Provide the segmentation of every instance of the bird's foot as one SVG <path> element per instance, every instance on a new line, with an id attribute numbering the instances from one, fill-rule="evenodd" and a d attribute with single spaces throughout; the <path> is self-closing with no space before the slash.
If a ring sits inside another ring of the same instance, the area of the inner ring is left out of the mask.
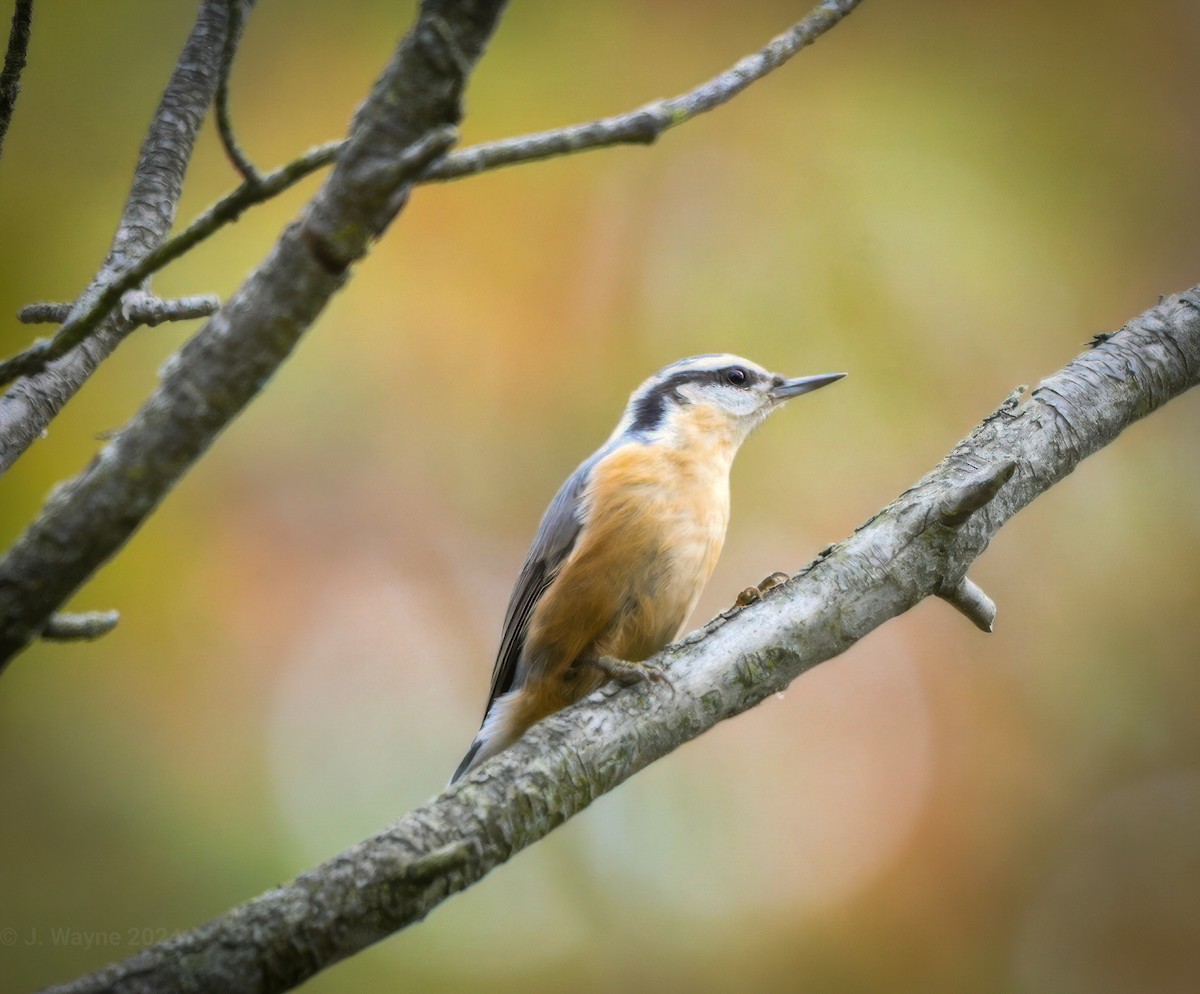
<path id="1" fill-rule="evenodd" d="M 652 664 L 626 661 L 606 656 L 601 656 L 594 660 L 594 665 L 608 677 L 626 686 L 633 685 L 640 682 L 663 683 L 673 692 L 674 686 L 669 676 L 660 666 Z"/>
<path id="2" fill-rule="evenodd" d="M 745 607 L 761 599 L 767 592 L 784 583 L 790 578 L 787 573 L 776 571 L 762 581 L 755 587 L 747 587 L 738 595 L 735 601 L 735 607 L 740 608 Z"/>

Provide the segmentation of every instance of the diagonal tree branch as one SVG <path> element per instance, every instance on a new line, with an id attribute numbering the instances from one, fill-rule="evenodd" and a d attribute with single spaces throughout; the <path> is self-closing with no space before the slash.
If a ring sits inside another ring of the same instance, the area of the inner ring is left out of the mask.
<path id="1" fill-rule="evenodd" d="M 337 289 L 347 281 L 349 265 L 363 256 L 405 203 L 412 180 L 452 144 L 466 80 L 464 72 L 478 60 L 504 6 L 504 0 L 424 0 L 415 26 L 403 40 L 351 124 L 351 137 L 329 178 L 268 255 L 219 312 L 168 362 L 158 386 L 140 410 L 79 476 L 56 490 L 37 519 L 0 560 L 0 668 L 44 628 L 47 619 L 98 566 L 115 553 L 224 428 L 262 388 Z"/>
<path id="2" fill-rule="evenodd" d="M 107 286 L 168 237 L 197 133 L 217 88 L 228 14 L 226 0 L 203 0 L 195 23 L 161 99 L 142 146 L 128 199 L 107 257 L 96 277 L 74 305 L 73 317 L 86 311 Z M 115 313 L 107 313 L 88 340 L 15 382 L 0 400 L 0 474 L 5 473 L 131 329 L 132 325 Z M 247 11 L 255 0 L 238 0 Z"/>
<path id="3" fill-rule="evenodd" d="M 779 692 L 801 673 L 842 652 L 870 631 L 931 595 L 941 596 L 962 584 L 968 568 L 1006 521 L 1128 426 L 1200 381 L 1200 290 L 1199 286 L 1163 302 L 1029 391 L 1019 390 L 979 425 L 938 466 L 849 537 L 753 605 L 729 612 L 659 657 L 670 669 L 674 689 L 651 683 L 617 693 L 610 687 L 539 724 L 517 744 L 384 831 L 304 874 L 208 923 L 91 975 L 54 989 L 61 994 L 175 991 L 281 991 L 427 915 L 439 902 L 470 885 L 640 770 L 705 730 Z"/>
<path id="4" fill-rule="evenodd" d="M 664 132 L 726 102 L 781 65 L 842 20 L 862 0 L 825 0 L 805 18 L 733 67 L 684 94 L 608 118 L 463 148 L 431 163 L 415 182 L 442 182 L 471 176 L 496 168 L 604 147 L 652 143 Z M 228 115 L 226 87 L 230 53 L 223 65 L 222 83 L 217 95 L 218 128 L 229 156 L 246 179 L 242 184 L 195 219 L 186 229 L 163 243 L 107 285 L 85 310 L 76 311 L 52 339 L 40 341 L 20 354 L 0 362 L 0 385 L 38 370 L 87 339 L 125 293 L 242 214 L 249 207 L 273 197 L 312 172 L 334 161 L 347 144 L 345 140 L 325 143 L 265 176 L 258 174 L 235 141 Z"/>
<path id="5" fill-rule="evenodd" d="M 12 17 L 9 37 L 3 67 L 0 71 L 0 157 L 3 153 L 3 144 L 12 119 L 20 89 L 20 79 L 25 66 L 32 25 L 33 0 L 16 0 Z"/>

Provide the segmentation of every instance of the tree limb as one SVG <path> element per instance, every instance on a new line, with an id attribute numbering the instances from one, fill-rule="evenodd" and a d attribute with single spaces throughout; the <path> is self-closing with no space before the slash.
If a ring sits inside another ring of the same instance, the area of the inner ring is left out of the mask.
<path id="1" fill-rule="evenodd" d="M 33 9 L 33 0 L 16 0 L 3 67 L 0 71 L 0 157 L 3 153 L 3 143 L 10 125 L 19 93 L 21 75 L 25 67 L 28 47 L 30 39 Z"/>
<path id="2" fill-rule="evenodd" d="M 227 20 L 226 0 L 203 0 L 195 23 L 170 78 L 143 143 L 127 202 L 107 257 L 96 277 L 75 303 L 72 318 L 87 312 L 96 298 L 125 271 L 159 245 L 169 234 L 197 133 L 217 87 Z M 110 307 L 87 340 L 17 380 L 0 399 L 0 474 L 5 472 L 46 427 L 62 407 L 133 327 Z M 248 9 L 255 0 L 238 0 Z"/>
<path id="3" fill-rule="evenodd" d="M 472 176 L 488 170 L 582 151 L 624 144 L 653 142 L 664 132 L 728 101 L 751 84 L 780 66 L 851 12 L 862 0 L 825 0 L 789 30 L 718 76 L 673 99 L 656 101 L 624 114 L 533 134 L 483 143 L 453 152 L 431 163 L 413 183 L 442 182 Z M 218 128 L 229 157 L 246 178 L 240 186 L 206 210 L 181 233 L 167 240 L 106 286 L 84 311 L 77 311 L 52 340 L 40 342 L 0 363 L 0 385 L 36 371 L 87 339 L 127 292 L 228 223 L 237 219 L 247 208 L 275 196 L 315 170 L 334 161 L 346 145 L 346 140 L 328 142 L 265 176 L 257 173 L 234 139 L 227 109 L 226 80 L 232 54 L 226 54 L 217 96 Z"/>
<path id="4" fill-rule="evenodd" d="M 1200 291 L 1200 286 L 1161 303 L 1024 395 L 1010 398 L 961 441 L 938 466 L 849 537 L 751 606 L 729 612 L 657 657 L 669 668 L 673 687 L 645 683 L 618 693 L 611 686 L 535 726 L 521 741 L 392 826 L 301 876 L 207 923 L 89 976 L 53 989 L 58 992 L 281 991 L 415 921 L 678 745 L 786 688 L 799 674 L 842 652 L 875 628 L 924 599 L 960 585 L 968 568 L 1006 521 L 1134 422 L 1200 381 Z"/>
<path id="5" fill-rule="evenodd" d="M 153 395 L 78 477 L 56 489 L 40 514 L 0 560 L 0 668 L 42 630 L 49 615 L 129 537 L 222 430 L 263 387 L 338 288 L 348 279 L 348 270 L 402 208 L 413 180 L 452 144 L 466 80 L 462 70 L 480 57 L 505 0 L 424 0 L 415 26 L 404 39 L 352 122 L 350 139 L 327 180 L 266 258 L 211 320 L 167 363 Z"/>

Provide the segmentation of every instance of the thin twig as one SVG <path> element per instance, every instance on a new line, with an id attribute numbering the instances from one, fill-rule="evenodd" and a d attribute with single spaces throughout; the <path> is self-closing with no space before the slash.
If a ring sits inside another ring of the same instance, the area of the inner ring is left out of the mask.
<path id="1" fill-rule="evenodd" d="M 135 325 L 156 326 L 161 323 L 199 319 L 211 316 L 220 309 L 220 298 L 215 295 L 208 294 L 166 299 L 138 290 L 128 293 L 122 302 L 121 309 L 124 320 Z"/>
<path id="2" fill-rule="evenodd" d="M 3 155 L 3 143 L 11 122 L 20 88 L 21 75 L 25 67 L 31 31 L 33 8 L 33 0 L 16 0 L 3 68 L 0 72 L 0 155 Z"/>
<path id="3" fill-rule="evenodd" d="M 229 82 L 232 68 L 244 24 L 245 11 L 240 0 L 227 0 L 229 21 L 222 56 L 219 83 L 215 98 L 215 114 L 217 130 L 227 155 L 234 166 L 248 184 L 257 184 L 261 178 L 258 170 L 237 141 L 233 128 L 229 102 Z"/>
<path id="4" fill-rule="evenodd" d="M 976 584 L 968 577 L 964 576 L 958 583 L 939 592 L 938 596 L 958 610 L 982 631 L 986 633 L 993 633 L 996 613 L 996 606 L 993 600 Z"/>
<path id="5" fill-rule="evenodd" d="M 160 323 L 196 319 L 210 316 L 220 309 L 220 299 L 215 295 L 199 295 L 170 299 L 159 298 L 144 291 L 134 289 L 127 292 L 121 304 L 121 315 L 125 326 L 130 329 L 142 326 L 156 326 Z M 0 363 L 0 384 L 9 383 L 21 376 L 32 375 L 44 368 L 46 364 L 65 353 L 66 349 L 57 344 L 59 340 L 57 335 L 54 339 L 39 339 L 22 352 Z M 74 305 L 69 303 L 41 302 L 22 307 L 17 318 L 26 324 L 67 322 Z"/>
<path id="6" fill-rule="evenodd" d="M 244 182 L 228 195 L 212 205 L 180 232 L 165 241 L 103 289 L 86 309 L 67 320 L 52 339 L 36 343 L 27 350 L 0 363 L 0 386 L 35 371 L 65 354 L 91 334 L 108 313 L 117 306 L 125 294 L 226 224 L 236 220 L 247 209 L 276 195 L 318 169 L 330 164 L 344 145 L 344 140 L 319 146 L 254 182 Z"/>
<path id="7" fill-rule="evenodd" d="M 155 326 L 163 322 L 189 320 L 210 316 L 220 308 L 220 299 L 215 295 L 197 295 L 178 298 L 164 299 L 140 290 L 132 290 L 125 297 L 121 304 L 122 317 L 131 324 Z M 69 317 L 73 304 L 66 302 L 39 302 L 22 307 L 17 314 L 18 320 L 25 324 L 64 323 Z"/>
<path id="8" fill-rule="evenodd" d="M 40 635 L 43 640 L 58 641 L 71 641 L 94 640 L 111 632 L 119 622 L 119 612 L 111 610 L 80 613 L 60 613 L 52 615 Z"/>
<path id="9" fill-rule="evenodd" d="M 693 89 L 673 98 L 655 101 L 627 113 L 585 123 L 479 145 L 461 150 L 432 165 L 421 177 L 422 182 L 448 181 L 490 169 L 608 146 L 652 143 L 663 133 L 727 102 L 750 85 L 778 68 L 846 17 L 862 0 L 825 0 L 798 23 L 772 40 L 758 52 L 744 58 L 729 69 Z"/>
<path id="10" fill-rule="evenodd" d="M 74 305 L 69 302 L 52 302 L 44 301 L 25 305 L 17 312 L 17 317 L 20 322 L 26 324 L 39 324 L 48 323 L 61 324 L 68 318 L 71 310 Z"/>

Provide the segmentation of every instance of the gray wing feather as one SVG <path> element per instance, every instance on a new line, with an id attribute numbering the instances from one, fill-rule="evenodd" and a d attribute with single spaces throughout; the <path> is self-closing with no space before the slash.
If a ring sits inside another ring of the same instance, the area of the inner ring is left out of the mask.
<path id="1" fill-rule="evenodd" d="M 485 714 L 496 698 L 512 690 L 517 682 L 518 666 L 524 647 L 532 613 L 574 546 L 582 525 L 576 512 L 589 480 L 592 467 L 602 454 L 602 449 L 582 464 L 561 486 L 545 513 L 511 595 L 503 627 L 502 635 L 494 667 L 490 692 Z"/>

